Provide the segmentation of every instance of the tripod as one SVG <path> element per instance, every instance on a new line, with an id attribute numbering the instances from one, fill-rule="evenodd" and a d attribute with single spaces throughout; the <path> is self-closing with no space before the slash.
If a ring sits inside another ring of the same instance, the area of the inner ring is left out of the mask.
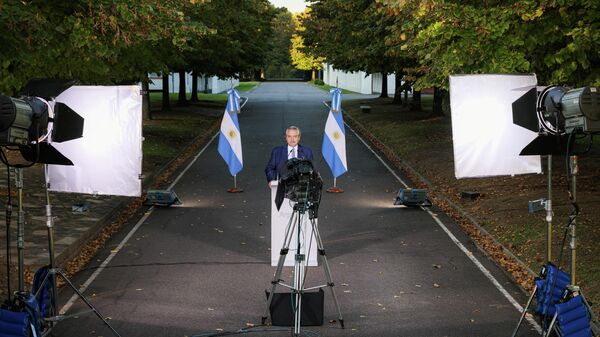
<path id="1" fill-rule="evenodd" d="M 285 235 L 276 271 L 271 282 L 272 288 L 269 294 L 265 311 L 262 320 L 262 324 L 265 324 L 277 285 L 280 285 L 291 289 L 294 300 L 294 323 L 293 336 L 300 336 L 301 318 L 301 304 L 302 294 L 307 291 L 323 288 L 327 286 L 331 289 L 332 296 L 338 313 L 338 317 L 341 327 L 344 328 L 344 323 L 340 308 L 334 288 L 334 285 L 323 245 L 314 216 L 314 209 L 310 209 L 317 206 L 298 202 L 293 206 L 293 212 L 286 227 Z M 309 288 L 305 288 L 306 268 L 306 262 L 308 258 L 301 250 L 301 232 L 302 226 L 306 221 L 306 213 L 308 210 L 310 221 L 312 234 L 314 234 L 316 239 L 318 252 L 322 259 L 325 275 L 327 280 L 327 284 Z M 281 278 L 281 274 L 293 235 L 295 229 L 297 236 L 297 250 L 294 261 L 293 286 L 285 284 Z"/>
<path id="2" fill-rule="evenodd" d="M 48 178 L 48 165 L 44 165 L 46 184 L 45 183 L 46 206 L 46 221 L 48 236 L 48 240 L 49 262 L 48 271 L 35 294 L 36 299 L 40 292 L 49 281 L 52 287 L 51 308 L 51 313 L 55 316 L 48 317 L 44 317 L 44 321 L 48 324 L 50 330 L 54 323 L 82 314 L 82 312 L 70 315 L 57 314 L 57 307 L 56 300 L 57 298 L 56 283 L 57 276 L 60 276 L 66 283 L 76 294 L 90 309 L 84 313 L 92 311 L 117 337 L 122 337 L 107 321 L 89 301 L 69 279 L 63 270 L 55 266 L 55 257 L 53 227 L 53 220 L 50 201 L 49 190 L 50 184 Z"/>

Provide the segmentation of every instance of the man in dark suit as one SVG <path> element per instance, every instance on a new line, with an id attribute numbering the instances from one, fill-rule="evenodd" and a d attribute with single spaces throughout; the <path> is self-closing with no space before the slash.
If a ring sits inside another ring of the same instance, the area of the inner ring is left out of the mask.
<path id="1" fill-rule="evenodd" d="M 313 161 L 313 154 L 311 149 L 299 144 L 301 136 L 301 133 L 299 128 L 295 126 L 289 126 L 286 130 L 286 142 L 287 144 L 275 147 L 272 151 L 270 159 L 265 169 L 265 172 L 269 187 L 271 187 L 271 182 L 278 180 L 280 170 L 288 159 L 295 158 L 301 158 Z"/>

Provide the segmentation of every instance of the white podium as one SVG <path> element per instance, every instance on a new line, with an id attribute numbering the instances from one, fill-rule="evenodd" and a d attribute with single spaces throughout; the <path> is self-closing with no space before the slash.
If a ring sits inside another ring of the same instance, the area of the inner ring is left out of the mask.
<path id="1" fill-rule="evenodd" d="M 278 211 L 275 203 L 275 199 L 277 190 L 277 181 L 271 181 L 271 266 L 277 266 L 282 248 L 284 243 L 285 231 L 293 212 L 290 200 L 286 198 L 283 202 L 279 211 Z M 318 266 L 317 247 L 316 238 L 313 232 L 310 220 L 308 216 L 308 211 L 302 217 L 300 244 L 302 254 L 308 255 L 307 266 Z M 294 266 L 294 261 L 297 250 L 298 233 L 295 225 L 294 230 L 290 234 L 292 238 L 289 246 L 289 250 L 285 260 L 284 266 Z M 294 223 L 297 225 L 297 218 L 296 218 Z"/>

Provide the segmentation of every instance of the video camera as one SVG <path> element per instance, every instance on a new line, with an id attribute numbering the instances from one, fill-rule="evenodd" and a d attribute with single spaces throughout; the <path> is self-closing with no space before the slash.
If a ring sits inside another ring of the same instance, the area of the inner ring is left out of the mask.
<path id="1" fill-rule="evenodd" d="M 319 173 L 315 170 L 311 161 L 306 159 L 292 158 L 286 162 L 280 173 L 281 178 L 278 187 L 275 201 L 278 211 L 285 197 L 296 203 L 300 211 L 308 210 L 310 218 L 316 218 L 321 195 L 323 182 Z"/>

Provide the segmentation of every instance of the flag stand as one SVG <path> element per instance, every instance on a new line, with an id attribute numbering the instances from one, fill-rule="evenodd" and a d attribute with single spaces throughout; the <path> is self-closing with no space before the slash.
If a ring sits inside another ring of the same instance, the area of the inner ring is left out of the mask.
<path id="1" fill-rule="evenodd" d="M 327 189 L 326 192 L 331 193 L 342 193 L 345 191 L 341 188 L 336 186 L 336 177 L 334 177 L 334 186 Z"/>
<path id="2" fill-rule="evenodd" d="M 238 175 L 235 175 L 233 176 L 234 180 L 234 187 L 228 189 L 227 192 L 230 193 L 239 193 L 243 192 L 243 189 L 241 189 L 237 188 L 236 177 Z"/>

